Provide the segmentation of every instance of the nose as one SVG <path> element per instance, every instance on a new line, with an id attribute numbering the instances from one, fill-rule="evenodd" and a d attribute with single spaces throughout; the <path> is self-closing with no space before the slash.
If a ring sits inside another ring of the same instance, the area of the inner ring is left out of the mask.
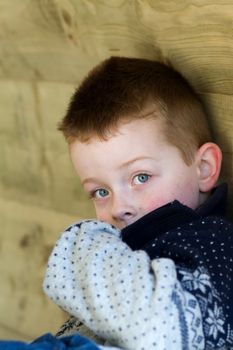
<path id="1" fill-rule="evenodd" d="M 127 193 L 122 193 L 114 196 L 112 204 L 112 218 L 115 224 L 120 228 L 127 226 L 135 221 L 136 215 L 137 215 L 136 204 L 131 196 Z"/>

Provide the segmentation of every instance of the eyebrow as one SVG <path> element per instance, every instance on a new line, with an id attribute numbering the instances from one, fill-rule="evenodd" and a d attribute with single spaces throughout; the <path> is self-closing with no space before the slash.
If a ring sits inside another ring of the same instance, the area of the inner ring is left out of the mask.
<path id="1" fill-rule="evenodd" d="M 130 166 L 134 163 L 138 162 L 136 161 L 145 160 L 156 160 L 152 157 L 140 156 L 125 162 L 122 165 L 121 163 L 120 169 L 129 167 Z M 94 182 L 98 182 L 98 179 L 93 177 L 91 178 L 87 178 L 82 181 L 82 185 L 86 184 L 84 183 Z"/>
<path id="2" fill-rule="evenodd" d="M 89 183 L 94 182 L 92 183 L 97 182 L 98 182 L 98 179 L 93 177 L 94 178 L 88 178 L 84 179 L 81 183 L 83 186 L 85 183 Z"/>
<path id="3" fill-rule="evenodd" d="M 128 167 L 134 163 L 141 160 L 155 160 L 155 158 L 151 157 L 144 156 L 140 156 L 125 162 L 122 164 L 121 164 L 120 168 L 123 168 Z"/>

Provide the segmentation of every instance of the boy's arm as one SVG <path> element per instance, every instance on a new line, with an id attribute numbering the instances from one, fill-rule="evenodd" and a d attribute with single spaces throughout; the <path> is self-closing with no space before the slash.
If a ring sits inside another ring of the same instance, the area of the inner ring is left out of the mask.
<path id="1" fill-rule="evenodd" d="M 85 221 L 74 225 L 65 231 L 56 245 L 49 260 L 48 268 L 44 284 L 45 291 L 52 300 L 71 314 L 75 316 L 100 337 L 108 340 L 113 344 L 129 349 L 139 350 L 148 349 L 204 349 L 204 342 L 200 309 L 195 297 L 181 287 L 176 275 L 176 267 L 171 259 L 156 259 L 152 261 L 144 251 L 133 251 L 120 239 L 120 231 L 108 224 L 98 221 Z"/>

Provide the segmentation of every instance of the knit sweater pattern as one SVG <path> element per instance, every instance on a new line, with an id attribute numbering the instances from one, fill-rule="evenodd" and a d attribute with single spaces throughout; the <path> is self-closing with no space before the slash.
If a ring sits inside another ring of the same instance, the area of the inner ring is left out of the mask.
<path id="1" fill-rule="evenodd" d="M 206 202 L 195 211 L 175 201 L 153 211 L 121 231 L 109 224 L 96 220 L 86 220 L 75 223 L 65 230 L 56 244 L 49 259 L 44 285 L 45 292 L 54 302 L 80 321 L 98 336 L 114 346 L 132 350 L 163 349 L 189 349 L 221 349 L 233 346 L 233 287 L 232 283 L 233 257 L 233 225 L 224 218 L 227 190 L 227 186 L 223 184 L 217 188 Z"/>

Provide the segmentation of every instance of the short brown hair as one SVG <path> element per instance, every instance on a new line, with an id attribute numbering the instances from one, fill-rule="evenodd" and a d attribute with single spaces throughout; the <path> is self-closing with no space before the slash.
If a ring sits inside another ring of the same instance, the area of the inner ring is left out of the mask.
<path id="1" fill-rule="evenodd" d="M 184 160 L 188 165 L 192 161 L 195 150 L 212 139 L 204 107 L 198 95 L 184 77 L 169 65 L 161 62 L 144 59 L 120 57 L 111 57 L 101 63 L 91 71 L 74 94 L 69 105 L 67 113 L 58 127 L 70 144 L 75 138 L 84 142 L 94 135 L 104 139 L 108 133 L 117 128 L 119 121 L 148 117 L 145 111 L 148 106 L 155 107 L 148 116 L 159 118 L 165 121 L 164 126 L 165 136 L 169 142 L 179 148 Z"/>

